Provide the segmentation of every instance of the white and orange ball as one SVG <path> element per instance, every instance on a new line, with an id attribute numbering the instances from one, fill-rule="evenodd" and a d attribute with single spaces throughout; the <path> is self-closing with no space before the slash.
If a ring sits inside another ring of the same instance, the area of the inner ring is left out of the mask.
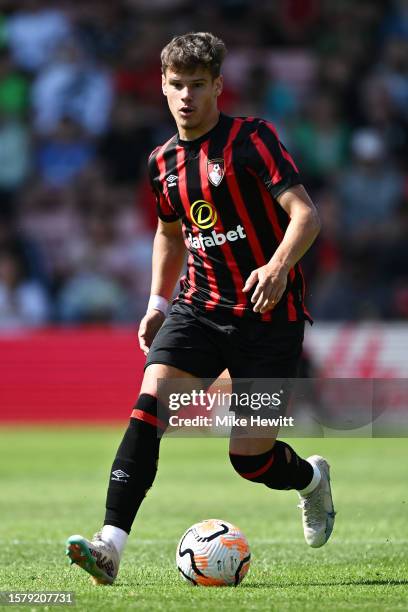
<path id="1" fill-rule="evenodd" d="M 178 545 L 176 555 L 176 561 L 180 576 L 192 585 L 211 586 L 237 586 L 244 578 L 249 568 L 251 555 L 247 539 L 237 527 L 226 521 L 215 519 L 209 519 L 193 525 L 183 534 Z"/>

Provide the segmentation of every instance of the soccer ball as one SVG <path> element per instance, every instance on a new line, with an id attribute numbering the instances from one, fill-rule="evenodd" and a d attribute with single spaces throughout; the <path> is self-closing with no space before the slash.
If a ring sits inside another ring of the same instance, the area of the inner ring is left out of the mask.
<path id="1" fill-rule="evenodd" d="M 191 585 L 214 586 L 237 586 L 244 578 L 249 568 L 251 555 L 248 543 L 244 535 L 237 527 L 226 521 L 215 519 L 209 519 L 193 525 L 183 534 L 178 545 L 176 555 L 176 563 L 181 577 Z"/>

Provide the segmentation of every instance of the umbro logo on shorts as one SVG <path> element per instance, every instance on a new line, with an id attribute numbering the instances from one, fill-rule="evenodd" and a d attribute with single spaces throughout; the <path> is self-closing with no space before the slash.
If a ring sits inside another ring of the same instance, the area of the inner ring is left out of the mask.
<path id="1" fill-rule="evenodd" d="M 121 482 L 127 482 L 126 478 L 128 478 L 131 476 L 128 474 L 120 469 L 119 469 L 112 472 L 112 476 L 111 480 Z"/>

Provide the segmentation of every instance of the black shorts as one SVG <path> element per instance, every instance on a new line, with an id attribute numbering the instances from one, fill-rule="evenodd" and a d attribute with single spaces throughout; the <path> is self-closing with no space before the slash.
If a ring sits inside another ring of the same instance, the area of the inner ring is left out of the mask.
<path id="1" fill-rule="evenodd" d="M 227 368 L 232 379 L 241 378 L 273 378 L 277 379 L 296 378 L 302 351 L 304 332 L 304 321 L 275 324 L 251 319 L 241 319 L 230 316 L 226 317 L 209 312 L 204 314 L 195 307 L 183 302 L 176 302 L 156 336 L 149 351 L 145 367 L 155 363 L 170 365 L 197 377 L 212 382 Z"/>

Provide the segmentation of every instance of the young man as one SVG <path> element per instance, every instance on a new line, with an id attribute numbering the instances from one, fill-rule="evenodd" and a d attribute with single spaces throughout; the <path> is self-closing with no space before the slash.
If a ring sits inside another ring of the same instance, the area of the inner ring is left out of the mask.
<path id="1" fill-rule="evenodd" d="M 140 346 L 147 356 L 144 378 L 138 400 L 113 464 L 108 488 L 104 526 L 91 542 L 76 534 L 67 540 L 67 556 L 92 575 L 96 583 L 113 583 L 117 574 L 121 555 L 137 511 L 154 479 L 158 461 L 160 438 L 168 423 L 168 408 L 158 398 L 158 380 L 177 380 L 183 391 L 201 388 L 205 381 L 214 381 L 226 367 L 232 379 L 245 378 L 283 379 L 296 377 L 303 339 L 304 323 L 309 317 L 303 302 L 304 288 L 299 260 L 312 244 L 320 229 L 317 212 L 301 183 L 296 166 L 270 123 L 256 118 L 232 118 L 219 113 L 217 102 L 223 83 L 220 69 L 226 51 L 223 42 L 209 33 L 194 33 L 174 38 L 162 51 L 162 87 L 179 132 L 163 145 L 154 150 L 149 159 L 150 180 L 157 199 L 158 227 L 154 242 L 151 297 L 139 330 Z M 323 458 L 316 455 L 304 460 L 287 444 L 271 437 L 243 436 L 233 427 L 230 444 L 230 459 L 235 470 L 245 479 L 263 484 L 273 489 L 295 489 L 299 492 L 306 542 L 315 548 L 325 544 L 332 531 L 335 516 L 330 489 L 329 466 Z M 183 265 L 186 247 L 189 254 L 186 274 L 181 281 L 181 290 L 167 317 L 166 311 Z"/>

